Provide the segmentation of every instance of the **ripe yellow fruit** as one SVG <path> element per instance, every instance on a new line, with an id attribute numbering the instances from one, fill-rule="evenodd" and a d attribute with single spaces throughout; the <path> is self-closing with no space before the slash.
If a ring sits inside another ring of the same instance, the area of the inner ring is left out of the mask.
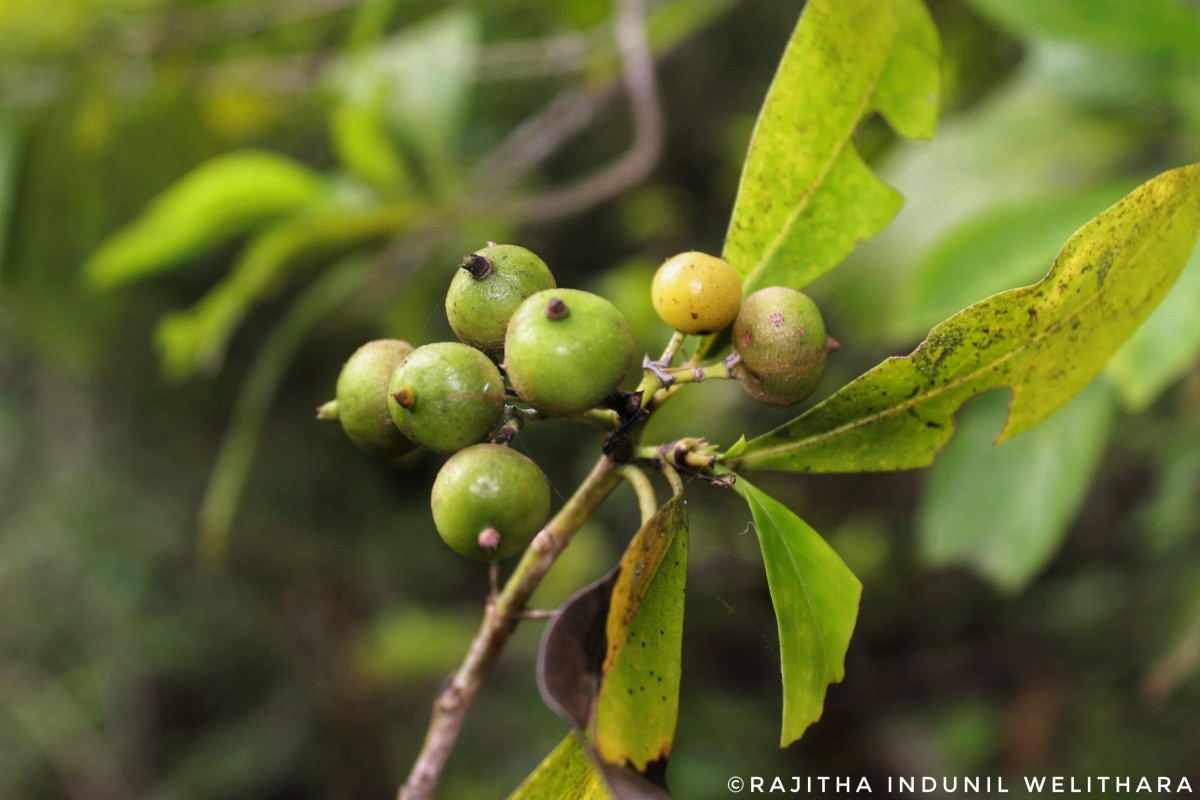
<path id="1" fill-rule="evenodd" d="M 686 334 L 709 334 L 723 329 L 736 319 L 741 302 L 741 279 L 731 266 L 723 259 L 703 253 L 692 251 L 679 254 L 669 259 L 660 266 L 652 282 L 652 299 L 655 310 L 661 319 L 676 330 Z"/>

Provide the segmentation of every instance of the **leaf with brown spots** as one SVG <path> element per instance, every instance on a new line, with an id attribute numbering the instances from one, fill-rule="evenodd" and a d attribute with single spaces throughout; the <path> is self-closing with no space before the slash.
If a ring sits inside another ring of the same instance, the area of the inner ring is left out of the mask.
<path id="1" fill-rule="evenodd" d="M 860 121 L 875 111 L 883 115 L 897 132 L 908 137 L 931 138 L 937 114 L 940 47 L 935 27 L 920 0 L 810 0 L 786 50 L 755 127 L 722 255 L 743 278 L 745 293 L 770 285 L 784 285 L 799 289 L 840 262 L 860 241 L 878 234 L 898 212 L 903 198 L 870 171 L 852 142 Z"/>
<path id="2" fill-rule="evenodd" d="M 1190 256 L 1200 230 L 1200 164 L 1169 171 L 1147 182 L 1084 226 L 1065 244 L 1047 276 L 1037 284 L 1000 293 L 967 308 L 937 326 L 910 356 L 890 358 L 797 419 L 749 442 L 741 453 L 725 462 L 731 467 L 803 472 L 856 472 L 914 468 L 929 465 L 954 431 L 954 413 L 967 398 L 989 389 L 1012 387 L 1008 420 L 997 441 L 1007 440 L 1037 425 L 1085 387 L 1166 294 Z"/>
<path id="3" fill-rule="evenodd" d="M 660 800 L 669 797 L 664 787 L 665 766 L 672 747 L 677 719 L 684 593 L 688 545 L 686 508 L 681 496 L 673 497 L 646 522 L 631 541 L 618 566 L 605 577 L 585 588 L 565 603 L 545 632 L 539 656 L 539 684 L 545 702 L 586 737 L 583 745 L 604 778 L 610 792 L 618 800 Z"/>
<path id="4" fill-rule="evenodd" d="M 529 776 L 514 793 L 507 800 L 612 800 L 598 771 L 593 764 L 577 734 L 571 733 Z"/>

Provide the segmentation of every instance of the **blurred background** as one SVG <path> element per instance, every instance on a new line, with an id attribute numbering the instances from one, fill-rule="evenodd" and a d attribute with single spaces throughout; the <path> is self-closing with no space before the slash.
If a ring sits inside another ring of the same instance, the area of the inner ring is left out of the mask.
<path id="1" fill-rule="evenodd" d="M 453 555 L 436 537 L 426 503 L 439 457 L 381 464 L 354 450 L 337 427 L 313 421 L 347 355 L 381 334 L 421 343 L 451 338 L 440 299 L 461 256 L 490 240 L 519 242 L 544 256 L 562 284 L 600 291 L 628 314 L 647 352 L 661 349 L 668 335 L 649 307 L 648 282 L 658 262 L 683 249 L 719 251 L 752 125 L 801 4 L 782 0 L 659 0 L 638 16 L 605 0 L 241 0 L 11 0 L 0 5 L 0 798 L 358 798 L 391 796 L 417 753 L 432 698 L 472 637 L 487 589 L 486 570 Z M 724 797 L 728 775 L 1167 775 L 1200 779 L 1200 257 L 1194 257 L 1169 297 L 1094 386 L 1036 431 L 994 449 L 1007 398 L 985 395 L 959 413 L 961 431 L 932 470 L 882 475 L 759 478 L 833 543 L 865 585 L 845 683 L 830 690 L 824 719 L 788 751 L 776 749 L 781 705 L 774 617 L 747 509 L 729 491 L 690 485 L 692 539 L 680 723 L 669 778 L 678 798 Z M 931 0 L 944 47 L 943 117 L 934 143 L 900 141 L 876 118 L 863 124 L 856 145 L 908 201 L 892 228 L 810 288 L 841 344 L 819 397 L 890 355 L 908 353 L 934 323 L 988 294 L 1039 279 L 1072 231 L 1140 182 L 1165 169 L 1200 160 L 1200 6 L 1173 0 L 1106 5 L 1077 0 Z M 566 732 L 538 698 L 532 668 L 542 624 L 523 624 L 468 723 L 441 796 L 462 800 L 505 797 Z M 796 414 L 759 409 L 734 385 L 706 385 L 682 394 L 653 425 L 648 441 L 698 434 L 727 445 Z M 638 523 L 631 492 L 621 488 L 550 574 L 534 604 L 550 608 L 613 564 Z M 550 425 L 526 429 L 517 444 L 544 465 L 564 498 L 595 457 L 599 435 L 566 436 Z"/>

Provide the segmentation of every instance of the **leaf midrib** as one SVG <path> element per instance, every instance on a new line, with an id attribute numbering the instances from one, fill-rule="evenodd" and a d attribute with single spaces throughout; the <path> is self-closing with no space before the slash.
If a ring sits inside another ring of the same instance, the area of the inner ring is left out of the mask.
<path id="1" fill-rule="evenodd" d="M 852 140 L 854 132 L 866 112 L 878 89 L 879 82 L 887 68 L 895 49 L 895 44 L 901 30 L 898 24 L 897 28 L 889 43 L 888 51 L 879 74 L 871 80 L 850 126 L 844 133 L 814 179 L 805 190 L 802 202 L 798 203 L 760 258 L 743 279 L 743 288 L 752 286 L 780 248 L 798 218 L 810 205 L 815 194 L 834 164 Z"/>

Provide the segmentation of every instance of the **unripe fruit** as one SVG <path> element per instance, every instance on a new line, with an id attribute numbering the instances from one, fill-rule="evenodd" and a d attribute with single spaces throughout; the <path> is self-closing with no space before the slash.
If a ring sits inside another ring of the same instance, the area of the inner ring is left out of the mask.
<path id="1" fill-rule="evenodd" d="M 435 525 L 442 539 L 455 551 L 467 557 L 483 560 L 506 558 L 523 550 L 542 527 L 549 513 L 550 495 L 548 482 L 542 470 L 529 458 L 506 447 L 492 444 L 479 444 L 459 451 L 447 461 L 438 474 L 432 489 L 431 504 Z"/>
<path id="2" fill-rule="evenodd" d="M 415 448 L 413 443 L 396 428 L 388 407 L 388 386 L 393 373 L 401 361 L 414 351 L 409 343 L 399 340 L 383 339 L 369 342 L 360 347 L 345 363 L 338 377 L 336 389 L 337 417 L 343 429 L 353 444 L 370 454 L 386 458 L 400 457 Z"/>
<path id="3" fill-rule="evenodd" d="M 554 278 L 544 261 L 529 250 L 515 245 L 490 245 L 466 257 L 452 281 L 446 297 L 446 314 L 452 329 L 461 341 L 490 353 L 499 354 L 503 349 L 507 326 L 512 314 L 524 299 L 536 292 L 555 287 Z"/>
<path id="4" fill-rule="evenodd" d="M 771 287 L 753 293 L 743 301 L 732 331 L 734 349 L 741 359 L 734 371 L 751 395 L 765 404 L 782 406 L 797 403 L 811 394 L 823 376 L 826 363 L 827 339 L 823 319 L 814 302 L 806 294 L 784 287 Z"/>
<path id="5" fill-rule="evenodd" d="M 459 343 L 436 343 L 419 347 L 400 363 L 392 376 L 388 389 L 388 406 L 396 427 L 413 441 L 439 452 L 452 452 L 477 442 L 491 432 L 503 414 L 505 391 L 502 377 L 494 364 L 480 351 Z"/>
<path id="6" fill-rule="evenodd" d="M 523 302 L 510 320 L 505 345 L 505 367 L 511 384 L 522 400 L 548 415 L 569 416 L 592 408 L 616 389 L 633 362 L 634 340 L 628 322 L 616 307 L 597 295 L 575 289 L 554 289 L 533 294 Z"/>
<path id="7" fill-rule="evenodd" d="M 655 309 L 661 319 L 676 330 L 686 334 L 708 334 L 724 329 L 736 318 L 741 302 L 741 279 L 729 264 L 721 258 L 694 251 L 679 254 L 669 259 L 659 267 L 652 284 L 652 298 Z"/>

